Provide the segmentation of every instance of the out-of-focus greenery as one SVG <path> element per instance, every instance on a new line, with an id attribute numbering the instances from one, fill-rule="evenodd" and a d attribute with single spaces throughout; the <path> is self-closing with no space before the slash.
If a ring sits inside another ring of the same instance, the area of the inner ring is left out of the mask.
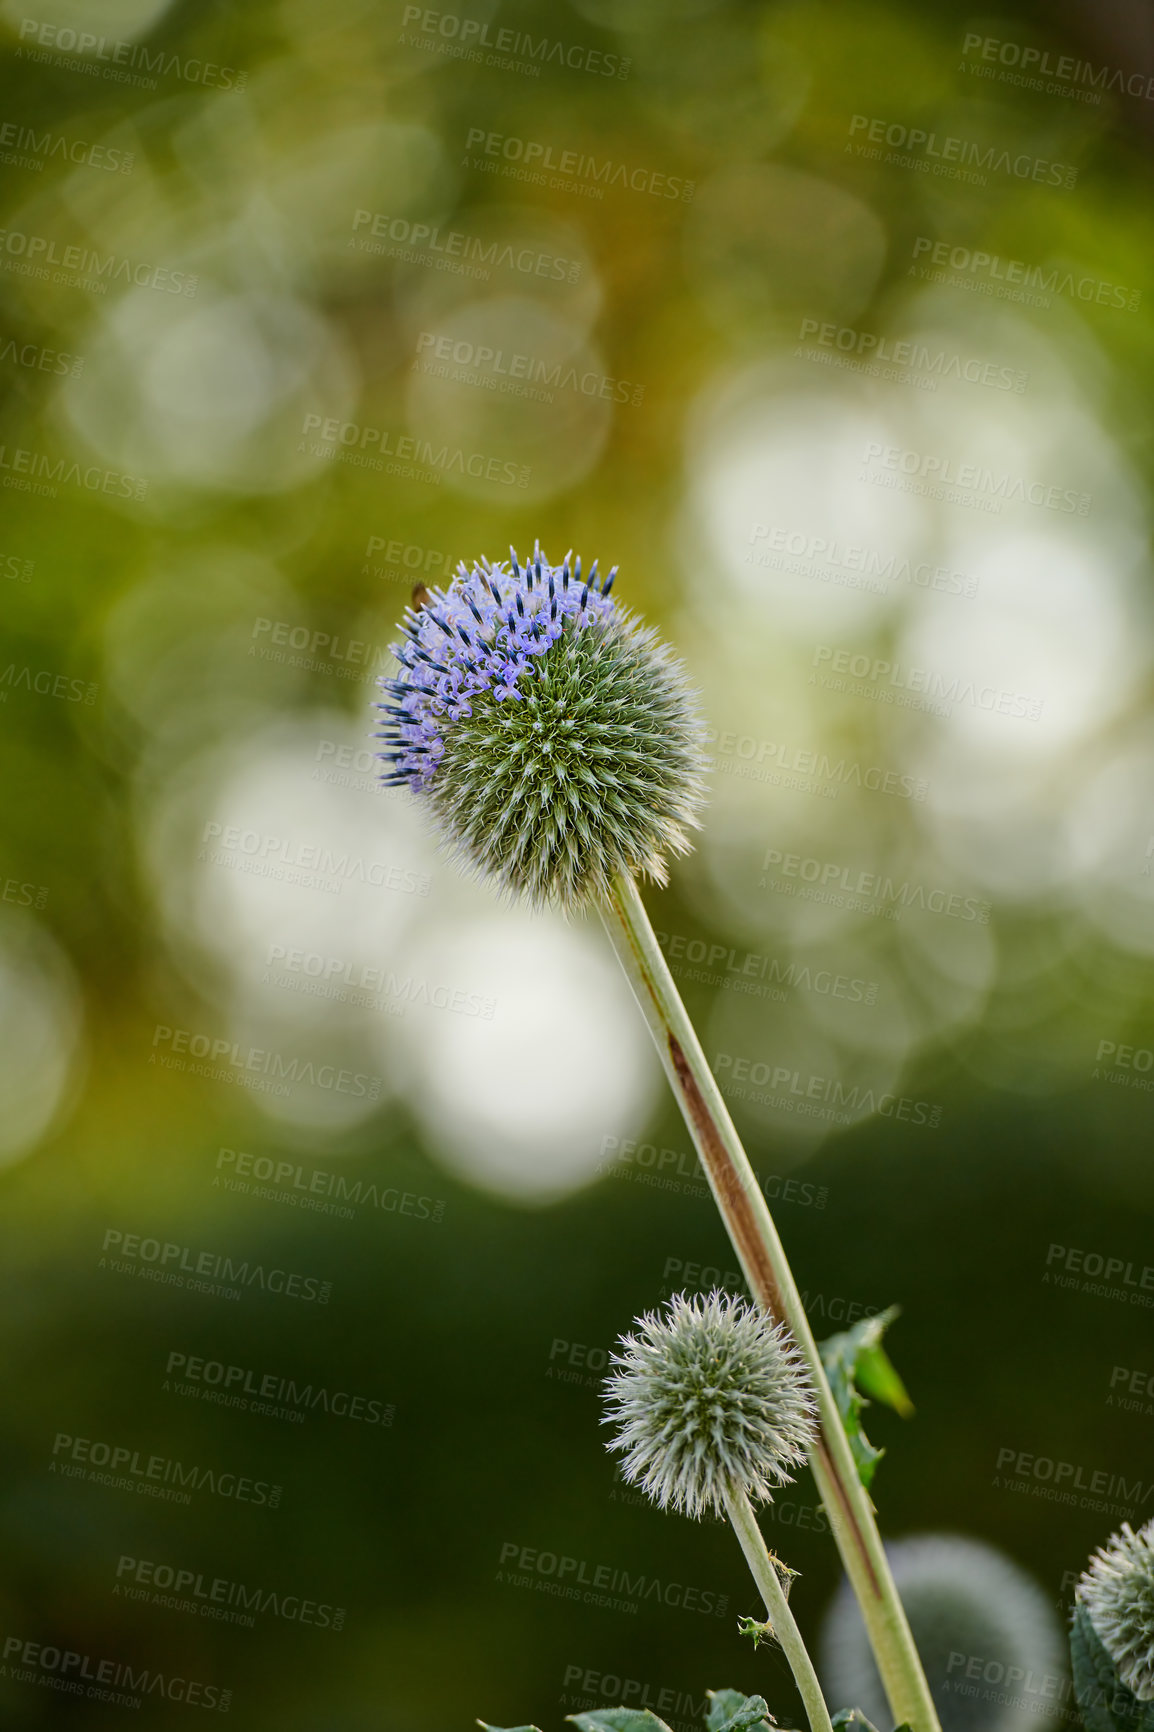
<path id="1" fill-rule="evenodd" d="M 579 3 L 459 14 L 565 52 L 516 70 L 533 47 L 454 58 L 459 17 L 355 0 L 4 6 L 1 758 L 4 1562 L 0 1712 L 10 1727 L 186 1724 L 201 1709 L 155 1694 L 137 1711 L 68 1696 L 51 1665 L 17 1675 L 25 1642 L 232 1690 L 246 1732 L 422 1732 L 611 1705 L 606 1679 L 637 1681 L 678 1732 L 724 1679 L 797 1713 L 781 1657 L 737 1635 L 738 1615 L 758 1612 L 733 1536 L 645 1508 L 617 1479 L 598 1428 L 604 1352 L 639 1310 L 734 1267 L 596 924 L 531 923 L 459 881 L 402 794 L 372 792 L 371 679 L 414 580 L 537 538 L 621 564 L 620 594 L 676 643 L 716 737 L 713 805 L 699 852 L 648 899 L 778 1218 L 817 1332 L 830 1335 L 865 1312 L 902 1307 L 887 1343 L 917 1412 L 870 1409 L 882 1531 L 984 1536 L 1035 1572 L 1055 1603 L 1144 1486 L 1150 1406 L 1149 104 L 1108 86 L 1091 102 L 981 75 L 968 34 L 1133 76 L 1145 66 L 1122 16 L 962 12 L 907 5 Z M 185 1507 L 60 1472 L 64 1435 L 283 1485 L 277 1510 L 202 1491 Z M 173 1355 L 395 1405 L 389 1427 L 312 1410 L 303 1424 L 177 1392 Z M 127 1596 L 144 1561 L 346 1609 L 343 1630 L 265 1613 L 250 1628 Z M 246 1288 L 238 1300 L 150 1279 L 110 1233 L 333 1282 L 330 1303 Z M 721 1617 L 649 1598 L 622 1612 L 503 1579 L 514 1546 L 729 1601 Z M 807 1479 L 766 1512 L 765 1529 L 799 1574 L 797 1614 L 813 1630 L 839 1568 Z M 909 477 L 881 452 L 1042 485 L 1042 504 L 1010 490 L 999 513 L 887 485 Z M 504 138 L 627 171 L 520 180 Z M 944 138 L 1050 169 L 990 169 L 983 186 L 925 170 L 947 161 Z M 993 693 L 929 709 L 875 663 Z M 476 350 L 529 355 L 559 382 L 527 397 Z M 299 1206 L 336 1185 L 378 1186 L 352 1220 Z M 886 125 L 934 135 L 939 157 L 886 161 Z M 870 358 L 883 340 L 947 357 L 940 373 Z M 999 1468 L 999 1451 L 1071 1465 L 1055 1482 Z M 299 1079 L 277 1096 L 251 1087 L 279 1060 Z M 1032 302 L 982 291 L 1048 275 Z M 858 583 L 867 554 L 896 556 L 888 574 Z"/>

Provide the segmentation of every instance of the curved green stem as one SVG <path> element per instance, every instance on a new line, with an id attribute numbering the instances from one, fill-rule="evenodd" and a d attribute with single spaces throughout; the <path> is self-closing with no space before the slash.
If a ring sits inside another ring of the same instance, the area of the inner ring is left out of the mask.
<path id="1" fill-rule="evenodd" d="M 613 881 L 608 903 L 601 910 L 606 929 L 644 1015 L 751 1291 L 764 1310 L 788 1325 L 806 1361 L 818 1397 L 820 1430 L 809 1460 L 848 1577 L 860 1605 L 870 1642 L 896 1723 L 908 1722 L 913 1732 L 940 1732 L 939 1721 L 878 1531 L 871 1501 L 862 1485 L 824 1367 L 773 1219 L 657 942 L 635 883 L 624 873 Z"/>
<path id="2" fill-rule="evenodd" d="M 811 1660 L 790 1608 L 775 1565 L 769 1554 L 748 1497 L 742 1489 L 734 1487 L 725 1494 L 726 1510 L 762 1597 L 774 1637 L 785 1654 L 804 1704 L 812 1732 L 832 1732 L 830 1716 Z"/>

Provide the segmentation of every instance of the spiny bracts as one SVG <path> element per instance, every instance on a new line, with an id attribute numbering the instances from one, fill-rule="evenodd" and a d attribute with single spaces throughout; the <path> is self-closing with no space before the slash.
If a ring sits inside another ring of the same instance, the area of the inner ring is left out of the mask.
<path id="1" fill-rule="evenodd" d="M 703 796 L 701 730 L 692 693 L 671 652 L 611 597 L 616 567 L 599 583 L 596 561 L 583 579 L 579 557 L 552 567 L 538 546 L 531 561 L 462 563 L 447 590 L 434 589 L 405 614 L 405 639 L 392 647 L 402 671 L 381 683 L 389 698 L 381 705 L 388 783 L 405 783 L 427 801 L 450 847 L 468 866 L 536 904 L 553 902 L 572 910 L 603 898 L 620 871 L 666 882 L 665 855 L 686 853 Z"/>
<path id="2" fill-rule="evenodd" d="M 1140 1702 L 1154 1701 L 1154 1520 L 1135 1533 L 1127 1522 L 1092 1558 L 1076 1589 L 1076 1600 L 1084 1607 L 1094 1629 L 1114 1663 L 1121 1680 Z"/>
<path id="3" fill-rule="evenodd" d="M 698 1518 L 707 1510 L 725 1514 L 725 1494 L 739 1489 L 755 1502 L 766 1502 L 804 1460 L 816 1431 L 816 1399 L 796 1345 L 785 1327 L 733 1295 L 715 1291 L 706 1297 L 674 1297 L 663 1314 L 648 1313 L 637 1321 L 635 1334 L 624 1336 L 604 1385 L 608 1423 L 617 1431 L 608 1448 L 623 1453 L 623 1475 L 659 1504 Z"/>

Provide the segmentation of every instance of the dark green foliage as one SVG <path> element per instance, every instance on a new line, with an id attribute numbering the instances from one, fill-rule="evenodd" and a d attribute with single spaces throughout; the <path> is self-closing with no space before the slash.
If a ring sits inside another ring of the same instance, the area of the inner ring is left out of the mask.
<path id="1" fill-rule="evenodd" d="M 898 1307 L 891 1307 L 882 1314 L 866 1318 L 847 1331 L 835 1335 L 820 1344 L 820 1352 L 847 1434 L 862 1483 L 868 1488 L 884 1451 L 871 1445 L 865 1435 L 860 1417 L 870 1398 L 883 1402 L 906 1418 L 914 1411 L 903 1383 L 881 1344 L 884 1331 L 898 1316 Z"/>

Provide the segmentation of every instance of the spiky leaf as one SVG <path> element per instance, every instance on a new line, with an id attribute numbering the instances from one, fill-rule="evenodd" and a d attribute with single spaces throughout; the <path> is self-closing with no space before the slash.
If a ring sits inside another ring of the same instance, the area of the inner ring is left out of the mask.
<path id="1" fill-rule="evenodd" d="M 1154 1732 L 1154 1701 L 1140 1702 L 1119 1678 L 1112 1659 L 1099 1638 L 1083 1606 L 1077 1605 L 1069 1637 L 1075 1693 L 1087 1732 Z"/>
<path id="2" fill-rule="evenodd" d="M 881 1343 L 884 1332 L 900 1313 L 896 1305 L 876 1316 L 865 1318 L 848 1331 L 838 1333 L 820 1344 L 821 1355 L 863 1485 L 869 1487 L 884 1450 L 871 1445 L 864 1432 L 860 1415 L 872 1398 L 889 1406 L 906 1418 L 914 1409 L 900 1377 Z"/>
<path id="3" fill-rule="evenodd" d="M 620 1708 L 599 1710 L 567 1716 L 568 1720 L 580 1728 L 580 1732 L 670 1732 L 662 1720 L 647 1709 Z"/>
<path id="4" fill-rule="evenodd" d="M 708 1732 L 771 1732 L 779 1724 L 770 1713 L 764 1698 L 759 1695 L 748 1696 L 737 1690 L 729 1688 L 707 1692 L 710 1704 L 705 1716 Z"/>

